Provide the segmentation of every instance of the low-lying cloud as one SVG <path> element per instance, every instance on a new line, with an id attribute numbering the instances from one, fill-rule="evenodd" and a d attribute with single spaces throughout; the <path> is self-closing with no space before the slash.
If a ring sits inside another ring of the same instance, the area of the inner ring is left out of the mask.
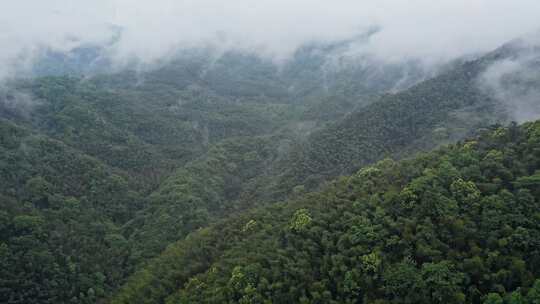
<path id="1" fill-rule="evenodd" d="M 514 50 L 509 58 L 499 60 L 492 64 L 483 72 L 479 78 L 479 84 L 482 89 L 496 99 L 502 106 L 509 116 L 511 120 L 519 122 L 534 120 L 540 116 L 540 36 L 530 36 L 526 39 L 515 42 L 517 50 Z"/>
<path id="2" fill-rule="evenodd" d="M 30 94 L 10 89 L 0 85 L 0 117 L 14 117 L 26 119 L 30 118 L 32 112 L 34 108 L 42 104 L 42 102 L 32 97 Z"/>
<path id="3" fill-rule="evenodd" d="M 0 79 L 31 66 L 33 59 L 45 48 L 61 51 L 88 44 L 107 45 L 106 54 L 114 63 L 121 64 L 135 60 L 150 64 L 173 54 L 179 49 L 206 46 L 222 49 L 236 49 L 252 51 L 279 61 L 286 60 L 302 44 L 317 41 L 330 42 L 350 38 L 376 26 L 381 29 L 351 52 L 375 55 L 383 60 L 419 59 L 428 62 L 440 62 L 493 49 L 507 41 L 540 28 L 540 3 L 536 0 L 364 0 L 343 0 L 333 1 L 311 0 L 182 0 L 156 0 L 152 1 L 132 0 L 52 0 L 48 1 L 20 0 L 16 1 L 0 0 Z M 109 43 L 119 28 L 122 35 L 115 43 Z"/>

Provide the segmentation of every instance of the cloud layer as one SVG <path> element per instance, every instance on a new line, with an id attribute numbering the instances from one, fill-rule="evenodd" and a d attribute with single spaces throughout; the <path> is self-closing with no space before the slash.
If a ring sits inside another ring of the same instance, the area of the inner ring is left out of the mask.
<path id="1" fill-rule="evenodd" d="M 0 0 L 2 7 L 0 14 L 0 77 L 8 76 L 16 70 L 31 64 L 32 58 L 44 47 L 60 50 L 67 50 L 80 45 L 92 43 L 101 44 L 110 41 L 114 28 L 122 28 L 121 39 L 107 50 L 117 64 L 134 59 L 150 63 L 170 55 L 180 48 L 208 45 L 225 49 L 235 48 L 253 51 L 278 60 L 286 59 L 302 44 L 315 41 L 334 41 L 349 38 L 375 26 L 381 29 L 367 44 L 363 44 L 355 51 L 374 54 L 385 60 L 401 60 L 405 58 L 417 58 L 427 61 L 444 61 L 468 54 L 490 50 L 509 40 L 540 28 L 540 2 L 536 0 L 343 0 L 229 0 L 156 0 L 152 1 L 132 0 L 52 0 L 48 1 L 20 0 L 16 1 Z"/>
<path id="2" fill-rule="evenodd" d="M 480 88 L 495 98 L 506 111 L 512 121 L 522 122 L 534 120 L 540 118 L 540 49 L 536 41 L 527 40 L 519 45 L 521 49 L 516 52 L 514 56 L 497 61 L 488 67 L 480 76 L 478 80 Z"/>

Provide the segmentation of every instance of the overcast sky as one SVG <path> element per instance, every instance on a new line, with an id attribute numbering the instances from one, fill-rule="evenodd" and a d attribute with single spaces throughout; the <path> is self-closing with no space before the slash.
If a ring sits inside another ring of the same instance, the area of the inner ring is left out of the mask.
<path id="1" fill-rule="evenodd" d="M 226 0 L 7 0 L 0 0 L 0 75 L 9 73 L 14 63 L 29 62 L 36 50 L 43 46 L 66 50 L 83 43 L 107 41 L 111 35 L 111 25 L 123 28 L 122 40 L 110 51 L 117 60 L 133 57 L 149 62 L 166 56 L 178 48 L 209 44 L 226 48 L 239 48 L 257 51 L 264 55 L 279 59 L 287 58 L 299 45 L 311 41 L 329 41 L 343 39 L 365 31 L 368 27 L 379 26 L 381 30 L 362 51 L 373 53 L 385 59 L 419 58 L 427 60 L 444 60 L 471 53 L 488 51 L 511 39 L 540 29 L 540 0 Z"/>

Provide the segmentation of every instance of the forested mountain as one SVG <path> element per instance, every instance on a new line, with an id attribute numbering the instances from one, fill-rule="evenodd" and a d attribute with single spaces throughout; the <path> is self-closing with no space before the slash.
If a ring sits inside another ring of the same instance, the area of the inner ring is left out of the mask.
<path id="1" fill-rule="evenodd" d="M 343 174 L 349 174 L 361 167 L 387 156 L 402 157 L 418 151 L 430 150 L 438 144 L 453 142 L 468 135 L 470 131 L 499 122 L 505 122 L 521 119 L 514 114 L 519 110 L 523 112 L 538 113 L 538 103 L 540 80 L 540 74 L 520 68 L 509 71 L 493 71 L 498 65 L 519 62 L 536 71 L 540 68 L 540 51 L 537 46 L 532 46 L 518 40 L 510 43 L 478 59 L 459 64 L 452 69 L 438 76 L 420 83 L 407 90 L 394 94 L 386 94 L 376 102 L 349 114 L 347 117 L 313 134 L 291 154 L 292 158 L 285 169 L 284 183 L 312 186 L 330 178 Z M 485 78 L 498 77 L 499 82 L 491 90 L 512 91 L 504 88 L 515 86 L 514 93 L 505 95 L 502 100 L 495 94 L 486 88 Z M 520 106 L 523 95 L 527 96 L 529 102 Z"/>
<path id="2" fill-rule="evenodd" d="M 49 303 L 68 302 L 74 297 L 80 297 L 75 302 L 87 297 L 103 297 L 108 286 L 113 286 L 129 272 L 129 267 L 122 257 L 127 245 L 118 225 L 133 216 L 135 210 L 142 205 L 142 199 L 136 191 L 129 187 L 128 176 L 125 172 L 111 168 L 100 161 L 47 136 L 36 134 L 2 119 L 0 123 L 0 170 L 2 178 L 0 200 L 1 211 L 0 242 L 0 298 L 3 303 Z"/>
<path id="3" fill-rule="evenodd" d="M 234 100 L 255 99 L 260 102 L 270 102 L 275 103 L 277 99 L 289 103 L 302 104 L 312 109 L 304 110 L 305 119 L 313 120 L 323 119 L 327 121 L 339 118 L 356 106 L 370 103 L 383 93 L 402 90 L 437 74 L 443 67 L 427 68 L 417 61 L 411 60 L 388 62 L 373 55 L 361 54 L 362 49 L 377 32 L 375 28 L 353 38 L 325 43 L 308 43 L 297 50 L 290 58 L 276 62 L 270 59 L 265 59 L 253 51 L 223 50 L 217 47 L 195 48 L 184 49 L 173 54 L 168 58 L 152 65 L 135 61 L 116 67 L 107 58 L 114 49 L 114 43 L 122 35 L 120 29 L 115 29 L 116 34 L 108 45 L 100 46 L 90 45 L 72 50 L 68 55 L 50 50 L 43 50 L 36 62 L 33 74 L 39 76 L 61 75 L 88 76 L 109 72 L 110 77 L 100 77 L 99 83 L 109 87 L 119 87 L 146 91 L 150 89 L 164 89 L 170 94 L 169 89 L 183 90 L 189 87 L 196 87 L 211 91 L 217 96 L 230 98 Z"/>
<path id="4" fill-rule="evenodd" d="M 3 87 L 0 95 L 2 187 L 0 191 L 2 215 L 1 239 L 2 245 L 2 280 L 0 291 L 0 301 L 10 303 L 94 303 L 119 285 L 146 253 L 158 254 L 169 242 L 170 235 L 163 233 L 164 237 L 148 235 L 164 220 L 158 216 L 149 218 L 145 211 L 153 212 L 157 204 L 178 204 L 169 220 L 175 224 L 182 215 L 188 220 L 175 235 L 174 241 L 208 222 L 207 217 L 191 218 L 191 214 L 200 214 L 202 210 L 220 215 L 220 210 L 213 208 L 226 198 L 233 197 L 234 187 L 257 172 L 258 154 L 249 153 L 261 144 L 252 143 L 251 136 L 267 134 L 287 123 L 292 115 L 287 114 L 288 104 L 272 104 L 248 101 L 238 102 L 218 96 L 204 88 L 189 88 L 182 90 L 166 85 L 156 88 L 149 85 L 136 89 L 123 87 L 108 79 L 108 75 L 89 79 L 70 77 L 48 77 L 9 83 Z M 160 185 L 178 167 L 178 172 L 168 179 L 190 179 L 185 172 L 195 176 L 193 181 L 188 181 L 182 192 L 166 195 L 168 182 Z M 222 170 L 227 183 L 214 190 L 200 185 L 204 178 Z M 231 161 L 226 163 L 222 150 L 237 149 L 244 152 L 230 155 Z M 189 201 L 196 197 L 190 212 L 176 200 Z M 233 140 L 230 144 L 218 142 L 230 137 L 245 137 L 244 143 Z M 238 156 L 243 163 L 254 166 L 233 168 Z M 196 160 L 208 151 L 208 163 Z M 169 210 L 164 207 L 159 210 L 166 214 Z M 154 189 L 159 193 L 148 196 Z"/>
<path id="5" fill-rule="evenodd" d="M 134 231 L 131 235 L 134 246 L 133 253 L 137 259 L 152 257 L 161 252 L 167 245 L 185 237 L 188 233 L 205 226 L 214 220 L 259 204 L 253 193 L 266 188 L 260 183 L 266 181 L 264 177 L 276 173 L 269 172 L 271 163 L 279 157 L 278 146 L 283 137 L 276 136 L 246 137 L 225 140 L 214 146 L 203 157 L 188 164 L 174 173 L 153 193 L 149 197 L 148 208 L 142 210 L 125 228 Z"/>
<path id="6" fill-rule="evenodd" d="M 100 50 L 89 48 L 76 50 L 72 56 L 63 58 L 51 53 L 48 59 L 36 66 L 38 74 L 72 74 L 65 76 L 50 76 L 5 82 L 0 89 L 0 112 L 2 133 L 2 187 L 0 192 L 2 212 L 2 279 L 0 300 L 10 303 L 93 303 L 113 291 L 137 265 L 158 254 L 170 243 L 181 239 L 190 232 L 228 214 L 236 213 L 258 204 L 264 188 L 271 187 L 277 174 L 272 164 L 283 159 L 291 143 L 299 136 L 328 121 L 330 117 L 313 115 L 312 104 L 325 102 L 323 98 L 307 100 L 288 91 L 284 75 L 275 65 L 252 55 L 229 53 L 220 57 L 200 51 L 187 51 L 176 60 L 146 72 L 131 70 L 85 77 L 77 65 L 95 60 Z M 351 103 L 334 112 L 332 118 L 351 110 Z M 319 71 L 315 71 L 304 77 L 315 77 Z M 68 60 L 63 68 L 58 62 Z"/>
<path id="7" fill-rule="evenodd" d="M 519 127 L 512 125 L 483 131 L 478 137 L 400 162 L 385 159 L 348 177 L 340 178 L 320 192 L 307 194 L 294 200 L 255 210 L 197 231 L 168 249 L 129 279 L 111 303 L 434 303 L 502 303 L 504 297 L 509 303 L 536 303 L 540 298 L 540 217 L 540 121 Z"/>
<path id="8" fill-rule="evenodd" d="M 478 59 L 428 71 L 415 61 L 392 63 L 378 61 L 375 57 L 349 55 L 370 35 L 330 44 L 311 44 L 299 49 L 289 61 L 278 64 L 250 53 L 229 51 L 222 54 L 211 48 L 185 50 L 151 68 L 135 66 L 113 72 L 100 59 L 103 49 L 81 48 L 67 58 L 51 53 L 35 67 L 39 77 L 10 80 L 0 86 L 0 303 L 163 303 L 240 302 L 249 303 L 290 302 L 327 303 L 392 301 L 408 303 L 461 300 L 478 303 L 491 291 L 503 295 L 521 286 L 524 297 L 538 274 L 534 238 L 538 225 L 536 179 L 538 163 L 538 123 L 487 131 L 492 123 L 508 123 L 513 117 L 492 87 L 479 83 L 496 63 L 523 57 L 524 47 L 507 46 Z M 402 158 L 480 133 L 478 142 L 451 146 L 409 161 L 388 161 L 357 171 L 386 157 Z M 444 294 L 403 294 L 404 290 L 421 290 L 443 271 L 452 285 Z M 536 87 L 540 76 L 520 77 L 521 66 L 503 82 Z M 484 224 L 483 203 L 500 208 L 500 226 Z M 394 271 L 404 271 L 404 281 L 387 283 Z M 340 175 L 352 175 L 322 187 L 322 192 L 308 193 Z M 534 70 L 536 53 L 528 48 L 527 65 Z M 523 232 L 527 245 L 514 245 L 512 237 Z M 475 192 L 461 197 L 459 186 Z M 513 209 L 507 205 L 516 202 L 526 207 Z M 437 214 L 426 205 L 437 202 Z M 498 231 L 488 236 L 488 226 Z M 517 270 L 503 271 L 510 264 Z"/>

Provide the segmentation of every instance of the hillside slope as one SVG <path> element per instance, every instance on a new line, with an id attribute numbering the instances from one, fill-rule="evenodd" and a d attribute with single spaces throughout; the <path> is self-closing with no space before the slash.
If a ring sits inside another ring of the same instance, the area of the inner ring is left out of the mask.
<path id="1" fill-rule="evenodd" d="M 2 208 L 0 258 L 3 268 L 0 290 L 0 300 L 15 303 L 95 303 L 107 298 L 136 270 L 146 274 L 154 265 L 153 258 L 177 242 L 196 250 L 198 239 L 188 235 L 208 232 L 217 247 L 203 247 L 210 254 L 220 254 L 234 242 L 220 243 L 220 238 L 228 239 L 226 228 L 222 236 L 204 227 L 286 198 L 306 198 L 306 192 L 341 174 L 349 174 L 386 156 L 402 157 L 462 138 L 479 126 L 506 120 L 508 116 L 496 95 L 480 90 L 477 82 L 492 63 L 519 55 L 514 48 L 502 49 L 480 59 L 460 65 L 432 79 L 406 90 L 424 76 L 416 65 L 378 66 L 369 58 L 345 69 L 329 70 L 328 55 L 335 55 L 333 46 L 314 45 L 301 50 L 289 66 L 281 70 L 267 61 L 242 53 L 228 53 L 216 58 L 197 51 L 149 71 L 125 71 L 109 75 L 48 77 L 10 82 L 0 88 L 0 171 L 3 177 L 0 193 Z M 214 257 L 199 263 L 196 257 L 191 265 L 181 264 L 190 275 L 203 271 Z M 509 77 L 513 84 L 527 83 L 533 88 L 540 77 Z M 174 279 L 166 278 L 151 283 L 166 285 L 167 293 L 178 288 Z M 132 280 L 146 286 L 148 279 L 136 274 Z M 398 93 L 379 95 L 396 89 L 407 89 Z M 275 212 L 283 221 L 290 215 Z M 401 79 L 410 72 L 415 75 L 410 79 Z"/>
<path id="2" fill-rule="evenodd" d="M 526 304 L 537 302 L 540 280 L 533 286 L 535 279 L 540 277 L 540 191 L 540 121 L 518 127 L 498 128 L 486 131 L 479 137 L 401 162 L 384 160 L 349 177 L 339 179 L 320 192 L 308 194 L 299 199 L 249 212 L 196 232 L 169 248 L 146 267 L 135 274 L 113 299 L 112 303 L 404 303 L 482 303 L 486 298 L 523 297 Z"/>
<path id="3" fill-rule="evenodd" d="M 396 94 L 387 94 L 377 101 L 350 114 L 343 119 L 314 133 L 292 153 L 282 180 L 285 189 L 300 185 L 312 187 L 327 179 L 343 174 L 348 174 L 359 168 L 387 156 L 402 157 L 418 151 L 426 151 L 440 144 L 454 142 L 471 134 L 471 131 L 495 123 L 504 123 L 520 118 L 513 115 L 524 94 L 506 94 L 503 98 L 485 89 L 482 80 L 491 69 L 501 63 L 514 62 L 527 58 L 527 66 L 539 68 L 540 50 L 535 46 L 523 45 L 516 41 L 502 47 L 478 59 L 461 64 L 442 74 Z M 503 79 L 496 89 L 501 90 L 505 86 L 514 86 L 522 92 L 528 92 L 529 99 L 540 94 L 537 89 L 540 85 L 540 77 L 538 73 L 531 73 L 522 68 L 516 68 L 513 74 L 500 73 L 499 77 Z M 523 107 L 522 111 L 539 108 L 531 101 L 528 108 Z"/>
<path id="4" fill-rule="evenodd" d="M 143 205 L 142 195 L 129 185 L 127 173 L 110 167 L 97 159 L 72 148 L 61 142 L 0 119 L 0 219 L 0 303 L 55 303 L 67 301 L 77 296 L 81 303 L 92 303 L 96 297 L 102 297 L 120 283 L 123 277 L 130 272 L 130 267 L 124 263 L 128 253 L 125 240 L 119 228 Z"/>

